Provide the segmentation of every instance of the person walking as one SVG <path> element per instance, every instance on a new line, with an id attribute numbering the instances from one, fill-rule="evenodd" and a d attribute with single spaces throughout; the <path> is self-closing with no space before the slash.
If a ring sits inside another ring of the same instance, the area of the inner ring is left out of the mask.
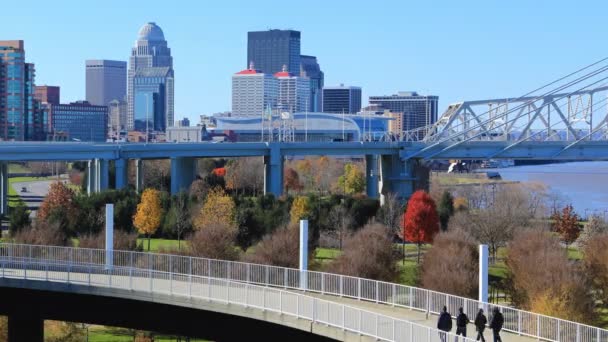
<path id="1" fill-rule="evenodd" d="M 467 315 L 463 312 L 463 308 L 461 306 L 459 309 L 459 315 L 457 316 L 456 323 L 457 328 L 456 331 L 456 336 L 455 341 L 457 342 L 458 340 L 458 336 L 461 335 L 466 338 L 467 334 L 466 333 L 467 323 L 468 325 L 470 321 Z"/>
<path id="2" fill-rule="evenodd" d="M 498 342 L 498 341 L 502 342 L 500 335 L 499 335 L 504 323 L 504 318 L 502 314 L 496 306 L 493 311 L 493 315 L 490 327 L 492 329 L 494 338 L 494 342 Z"/>
<path id="3" fill-rule="evenodd" d="M 474 323 L 476 327 L 477 332 L 478 332 L 476 340 L 478 341 L 481 339 L 482 342 L 486 342 L 483 334 L 486 327 L 487 321 L 487 319 L 484 313 L 483 309 L 480 308 L 478 313 L 475 319 Z"/>
<path id="4" fill-rule="evenodd" d="M 452 320 L 451 316 L 447 311 L 447 307 L 445 306 L 444 305 L 442 313 L 440 315 L 437 326 L 437 329 L 440 330 L 439 334 L 441 342 L 447 342 L 447 333 L 451 331 L 452 327 Z"/>

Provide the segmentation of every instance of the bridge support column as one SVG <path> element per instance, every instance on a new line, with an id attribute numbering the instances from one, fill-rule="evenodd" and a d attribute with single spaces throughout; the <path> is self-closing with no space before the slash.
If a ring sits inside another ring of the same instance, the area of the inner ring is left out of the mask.
<path id="1" fill-rule="evenodd" d="M 8 215 L 8 195 L 9 191 L 8 186 L 9 188 L 8 179 L 8 162 L 0 162 L 0 215 Z"/>
<path id="2" fill-rule="evenodd" d="M 25 314 L 16 314 L 14 315 L 9 315 L 8 320 L 8 342 L 21 342 L 25 341 L 32 342 L 44 342 L 44 320 L 38 317 L 32 316 Z"/>
<path id="3" fill-rule="evenodd" d="M 382 206 L 385 201 L 385 196 L 390 193 L 394 193 L 400 201 L 407 201 L 416 188 L 418 179 L 416 176 L 416 171 L 417 161 L 413 159 L 402 160 L 398 155 L 381 155 L 380 170 L 380 179 L 379 183 L 380 189 L 380 201 Z"/>
<path id="4" fill-rule="evenodd" d="M 369 198 L 378 198 L 379 194 L 378 187 L 379 187 L 378 176 L 378 155 L 365 155 L 366 163 L 366 193 Z"/>
<path id="5" fill-rule="evenodd" d="M 116 159 L 115 162 L 115 188 L 118 189 L 123 189 L 127 187 L 128 183 L 128 173 L 127 160 L 120 158 L 122 159 Z"/>
<path id="6" fill-rule="evenodd" d="M 171 194 L 176 194 L 184 190 L 188 190 L 190 186 L 194 180 L 196 175 L 196 158 L 175 157 L 177 158 L 171 158 Z"/>
<path id="7" fill-rule="evenodd" d="M 97 166 L 98 170 L 97 177 L 98 175 L 98 186 L 97 191 L 103 191 L 108 189 L 109 187 L 109 160 L 103 159 L 96 159 Z"/>
<path id="8" fill-rule="evenodd" d="M 265 156 L 264 159 L 265 168 L 264 177 L 264 194 L 272 193 L 276 197 L 281 196 L 283 191 L 283 165 L 284 161 L 280 150 L 277 146 L 271 145 L 270 156 Z"/>
<path id="9" fill-rule="evenodd" d="M 137 192 L 139 192 L 143 191 L 144 183 L 143 161 L 142 159 L 141 159 L 135 159 L 134 161 L 136 173 L 135 171 L 135 187 Z"/>
<path id="10" fill-rule="evenodd" d="M 98 191 L 97 184 L 98 173 L 97 170 L 97 164 L 95 160 L 89 160 L 87 164 L 87 194 L 91 194 Z"/>

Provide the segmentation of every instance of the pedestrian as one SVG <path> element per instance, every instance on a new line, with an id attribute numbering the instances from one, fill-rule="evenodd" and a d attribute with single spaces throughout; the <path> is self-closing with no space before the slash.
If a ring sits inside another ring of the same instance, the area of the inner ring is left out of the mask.
<path id="1" fill-rule="evenodd" d="M 482 342 L 485 342 L 485 339 L 483 333 L 486 327 L 487 321 L 487 319 L 484 313 L 483 309 L 480 308 L 478 313 L 475 319 L 474 323 L 476 327 L 477 332 L 478 332 L 476 340 L 478 341 L 481 339 Z"/>
<path id="2" fill-rule="evenodd" d="M 496 306 L 493 311 L 493 315 L 490 327 L 492 329 L 494 338 L 494 342 L 498 342 L 498 341 L 502 342 L 500 335 L 499 335 L 504 323 L 504 318 L 502 314 Z"/>
<path id="3" fill-rule="evenodd" d="M 447 340 L 447 333 L 451 331 L 452 327 L 452 319 L 451 315 L 447 312 L 447 307 L 445 306 L 444 305 L 442 313 L 440 315 L 437 326 L 437 329 L 440 330 L 439 334 L 441 342 L 446 342 Z"/>
<path id="4" fill-rule="evenodd" d="M 457 325 L 456 334 L 456 339 L 454 340 L 458 341 L 458 337 L 457 336 L 461 335 L 466 338 L 467 334 L 466 333 L 467 323 L 468 325 L 470 321 L 467 315 L 463 312 L 463 308 L 461 306 L 459 309 L 459 314 L 457 317 L 456 321 Z"/>

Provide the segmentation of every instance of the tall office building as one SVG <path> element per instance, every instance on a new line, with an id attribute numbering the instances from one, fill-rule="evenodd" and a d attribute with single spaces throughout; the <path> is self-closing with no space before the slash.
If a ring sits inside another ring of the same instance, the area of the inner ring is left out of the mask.
<path id="1" fill-rule="evenodd" d="M 400 113 L 402 126 L 401 131 L 406 131 L 430 125 L 436 122 L 437 118 L 438 104 L 438 96 L 424 96 L 414 92 L 398 92 L 397 94 L 386 96 L 370 96 L 369 101 L 370 105 L 377 105 L 382 108 L 389 110 L 393 113 Z"/>
<path id="2" fill-rule="evenodd" d="M 112 100 L 108 105 L 108 130 L 113 136 L 117 136 L 122 131 L 126 131 L 127 121 L 127 103 L 123 100 Z"/>
<path id="3" fill-rule="evenodd" d="M 278 83 L 276 78 L 272 74 L 268 74 L 256 69 L 252 62 L 248 68 L 237 73 L 232 76 L 232 116 L 253 116 L 260 117 L 268 108 L 275 109 L 277 105 L 278 89 Z"/>
<path id="4" fill-rule="evenodd" d="M 248 32 L 248 46 L 247 65 L 252 62 L 256 65 L 256 69 L 266 74 L 273 74 L 282 71 L 283 65 L 286 65 L 289 72 L 295 75 L 299 75 L 300 71 L 300 32 L 291 30 L 282 30 L 272 29 L 274 30 L 252 32 Z"/>
<path id="5" fill-rule="evenodd" d="M 25 56 L 24 43 L 21 39 L 11 41 L 0 41 L 0 140 L 7 141 L 16 141 L 31 140 L 34 136 L 34 129 L 36 118 L 34 94 L 34 87 L 35 69 L 34 64 L 25 62 Z"/>
<path id="6" fill-rule="evenodd" d="M 35 90 L 34 97 L 37 100 L 43 103 L 46 103 L 51 105 L 55 105 L 60 104 L 60 86 L 50 86 L 44 85 L 42 86 L 35 86 L 34 89 Z"/>
<path id="7" fill-rule="evenodd" d="M 98 106 L 92 105 L 85 101 L 79 101 L 68 104 L 52 105 L 52 128 L 54 134 L 63 135 L 67 136 L 69 140 L 75 141 L 98 142 L 102 142 L 106 141 L 107 132 L 108 126 L 107 122 L 108 118 L 108 108 L 105 106 Z"/>
<path id="8" fill-rule="evenodd" d="M 310 90 L 309 111 L 316 112 L 322 112 L 322 91 L 324 84 L 324 73 L 322 72 L 315 56 L 301 55 L 301 64 L 300 75 L 309 79 Z"/>
<path id="9" fill-rule="evenodd" d="M 111 101 L 116 100 L 123 101 L 126 95 L 127 77 L 127 63 L 123 61 L 105 60 L 86 60 L 86 101 L 93 105 L 107 106 Z"/>
<path id="10" fill-rule="evenodd" d="M 273 76 L 277 79 L 278 88 L 277 109 L 282 112 L 289 112 L 293 113 L 298 112 L 304 112 L 309 110 L 310 92 L 310 80 L 305 77 L 296 76 L 287 71 L 287 66 L 283 66 L 283 71 L 277 73 Z"/>
<path id="11" fill-rule="evenodd" d="M 323 90 L 322 102 L 323 112 L 328 113 L 336 113 L 355 114 L 361 110 L 361 87 L 347 86 L 342 85 L 335 87 L 324 87 Z"/>
<path id="12" fill-rule="evenodd" d="M 151 21 L 140 29 L 138 38 L 132 51 L 129 63 L 127 90 L 128 96 L 127 129 L 143 131 L 164 131 L 166 127 L 174 125 L 174 78 L 173 61 L 170 48 L 168 46 L 161 28 Z"/>

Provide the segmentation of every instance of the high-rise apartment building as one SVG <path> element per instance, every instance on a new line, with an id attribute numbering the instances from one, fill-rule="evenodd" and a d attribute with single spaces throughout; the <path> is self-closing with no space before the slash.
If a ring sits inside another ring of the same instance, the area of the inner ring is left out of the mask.
<path id="1" fill-rule="evenodd" d="M 282 112 L 289 112 L 293 113 L 298 112 L 304 112 L 309 110 L 310 92 L 310 80 L 305 77 L 296 76 L 288 72 L 285 65 L 282 72 L 275 73 L 274 77 L 276 78 L 278 86 L 277 109 Z"/>
<path id="2" fill-rule="evenodd" d="M 266 74 L 273 74 L 282 71 L 283 65 L 286 65 L 289 72 L 295 75 L 299 75 L 300 71 L 300 32 L 292 30 L 281 30 L 274 29 L 265 31 L 248 32 L 248 44 L 247 65 L 253 61 L 257 69 Z"/>
<path id="3" fill-rule="evenodd" d="M 126 90 L 127 84 L 127 63 L 123 61 L 105 60 L 86 60 L 86 101 L 93 105 L 108 106 L 110 102 L 114 100 L 123 101 L 127 94 Z"/>
<path id="4" fill-rule="evenodd" d="M 232 76 L 232 116 L 254 116 L 259 117 L 268 109 L 275 109 L 277 105 L 278 91 L 278 83 L 276 78 L 272 74 L 268 74 L 256 69 L 251 62 L 249 69 L 242 70 Z"/>
<path id="5" fill-rule="evenodd" d="M 437 118 L 438 104 L 438 96 L 426 96 L 413 92 L 398 92 L 397 94 L 385 96 L 370 96 L 369 101 L 370 105 L 377 105 L 382 108 L 389 110 L 393 113 L 400 113 L 401 131 L 406 131 L 430 125 L 436 122 Z"/>
<path id="6" fill-rule="evenodd" d="M 24 42 L 20 39 L 10 41 L 0 41 L 0 141 L 45 140 L 46 127 L 44 122 L 48 122 L 48 113 L 35 98 L 35 68 L 34 64 L 25 62 L 25 55 Z"/>
<path id="7" fill-rule="evenodd" d="M 60 86 L 51 86 L 43 85 L 41 86 L 35 86 L 34 89 L 35 90 L 34 97 L 38 101 L 52 105 L 56 105 L 60 104 Z"/>
<path id="8" fill-rule="evenodd" d="M 73 141 L 100 142 L 106 141 L 108 126 L 108 107 L 104 106 L 96 106 L 84 101 L 79 101 L 68 104 L 52 105 L 52 125 L 53 133 L 67 136 L 69 140 Z"/>
<path id="9" fill-rule="evenodd" d="M 355 114 L 361 110 L 361 87 L 347 86 L 342 85 L 335 87 L 324 87 L 323 90 L 322 102 L 323 112 L 328 113 L 336 113 Z"/>
<path id="10" fill-rule="evenodd" d="M 309 111 L 316 112 L 322 112 L 322 90 L 324 86 L 324 73 L 322 72 L 315 56 L 301 55 L 301 66 L 300 75 L 309 79 L 310 92 Z"/>
<path id="11" fill-rule="evenodd" d="M 143 131 L 164 131 L 166 127 L 174 125 L 174 78 L 173 61 L 170 48 L 168 46 L 161 28 L 152 22 L 144 25 L 139 32 L 138 38 L 132 51 L 129 63 L 127 89 L 128 96 L 127 129 Z"/>

